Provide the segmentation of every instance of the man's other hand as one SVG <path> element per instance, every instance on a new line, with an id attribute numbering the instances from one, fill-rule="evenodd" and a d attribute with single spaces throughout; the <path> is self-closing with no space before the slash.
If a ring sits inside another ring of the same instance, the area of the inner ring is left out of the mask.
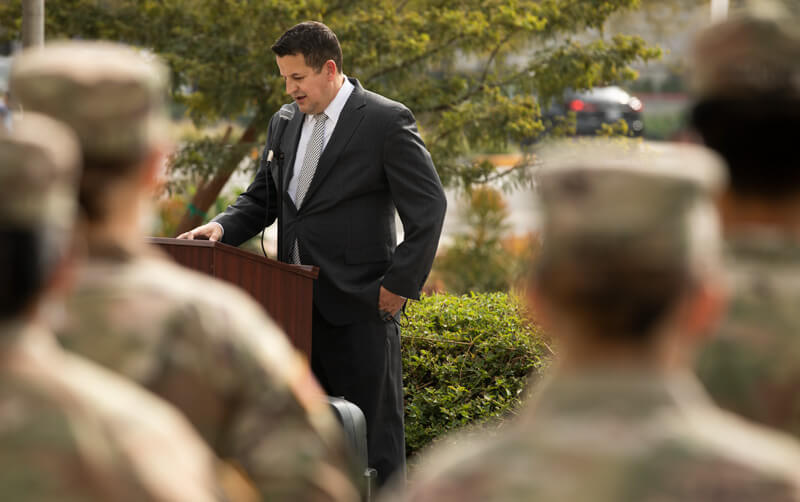
<path id="1" fill-rule="evenodd" d="M 212 241 L 219 241 L 223 235 L 223 228 L 219 223 L 213 222 L 209 222 L 209 223 L 202 225 L 180 235 L 176 238 L 181 239 L 196 240 L 194 239 L 202 240 L 206 239 Z"/>
<path id="2" fill-rule="evenodd" d="M 384 313 L 389 313 L 393 318 L 399 312 L 407 298 L 405 298 L 393 293 L 381 286 L 379 296 L 379 310 Z"/>

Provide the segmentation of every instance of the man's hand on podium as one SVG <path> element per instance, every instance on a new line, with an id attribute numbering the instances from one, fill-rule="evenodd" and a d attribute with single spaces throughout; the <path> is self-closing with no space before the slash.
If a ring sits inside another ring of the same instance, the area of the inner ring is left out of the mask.
<path id="1" fill-rule="evenodd" d="M 180 234 L 177 238 L 179 239 L 219 241 L 223 235 L 223 228 L 219 223 L 213 222 L 209 222 L 209 223 L 199 226 L 187 232 Z"/>

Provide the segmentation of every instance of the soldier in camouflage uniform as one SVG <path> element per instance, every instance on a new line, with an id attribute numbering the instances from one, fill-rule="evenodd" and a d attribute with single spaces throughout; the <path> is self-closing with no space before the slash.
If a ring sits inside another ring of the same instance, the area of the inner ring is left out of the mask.
<path id="1" fill-rule="evenodd" d="M 708 146 L 718 151 L 728 162 L 731 182 L 720 202 L 726 236 L 729 280 L 732 291 L 729 309 L 717 335 L 701 353 L 697 363 L 699 376 L 719 405 L 754 420 L 789 432 L 800 438 L 800 169 L 798 165 L 797 135 L 800 130 L 800 19 L 779 11 L 780 4 L 761 2 L 700 34 L 694 45 L 694 82 L 697 99 L 692 116 L 694 124 Z"/>
<path id="2" fill-rule="evenodd" d="M 17 502 L 36 501 L 218 501 L 213 456 L 183 417 L 166 405 L 128 382 L 94 364 L 61 351 L 43 322 L 39 311 L 55 301 L 70 263 L 71 233 L 76 211 L 75 195 L 80 156 L 77 140 L 69 129 L 48 118 L 29 113 L 13 123 L 11 133 L 0 128 L 0 284 L 4 285 L 0 293 L 0 500 Z"/>
<path id="3" fill-rule="evenodd" d="M 540 323 L 562 342 L 561 361 L 552 376 L 501 435 L 478 444 L 456 440 L 456 447 L 431 454 L 416 471 L 405 499 L 416 501 L 511 501 L 530 500 L 584 502 L 667 501 L 800 501 L 800 446 L 789 437 L 756 428 L 714 407 L 687 369 L 691 344 L 710 328 L 721 307 L 718 222 L 708 194 L 722 181 L 721 161 L 700 146 L 591 144 L 584 146 L 572 145 L 550 152 L 537 179 L 544 218 L 542 249 L 533 277 L 531 298 Z"/>
<path id="4" fill-rule="evenodd" d="M 80 275 L 76 293 L 69 298 L 67 321 L 58 333 L 64 346 L 138 382 L 177 406 L 190 420 L 219 457 L 238 466 L 250 479 L 264 500 L 352 500 L 358 497 L 342 432 L 308 366 L 255 301 L 237 289 L 174 264 L 146 245 L 141 229 L 141 213 L 148 207 L 168 149 L 165 107 L 166 73 L 162 66 L 123 46 L 98 42 L 66 42 L 23 53 L 15 58 L 10 75 L 11 106 L 52 115 L 73 127 L 80 140 L 85 160 L 79 199 L 87 221 L 88 262 Z"/>

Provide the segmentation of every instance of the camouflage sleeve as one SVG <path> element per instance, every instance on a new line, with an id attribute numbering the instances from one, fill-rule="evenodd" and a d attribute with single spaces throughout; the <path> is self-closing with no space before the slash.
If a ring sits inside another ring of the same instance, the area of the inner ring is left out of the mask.
<path id="1" fill-rule="evenodd" d="M 81 430 L 85 440 L 100 444 L 106 443 L 101 429 L 97 429 L 80 419 L 70 418 L 61 410 L 29 387 L 16 385 L 3 375 L 4 382 L 0 395 L 0 404 L 3 410 L 14 410 L 12 414 L 2 413 L 0 417 L 0 499 L 22 502 L 38 500 L 54 500 L 89 501 L 118 500 L 122 501 L 147 500 L 146 492 L 140 484 L 115 462 L 100 465 L 88 461 L 77 439 L 75 425 Z"/>
<path id="2" fill-rule="evenodd" d="M 586 459 L 577 456 L 564 463 L 564 457 L 543 459 L 551 467 L 539 465 L 552 476 L 536 475 L 533 462 L 505 463 L 499 459 L 459 472 L 450 470 L 420 479 L 413 479 L 405 492 L 394 485 L 381 494 L 380 502 L 474 502 L 490 500 L 563 500 L 642 501 L 657 500 L 661 502 L 707 501 L 746 502 L 792 502 L 800 500 L 799 485 L 783 476 L 759 472 L 732 462 L 685 462 L 680 469 L 665 468 L 664 464 L 643 460 L 636 465 L 623 468 L 611 462 L 606 466 L 583 472 L 574 468 Z M 524 480 L 512 471 L 533 473 Z"/>
<path id="3" fill-rule="evenodd" d="M 354 500 L 356 491 L 342 432 L 309 368 L 258 304 L 239 289 L 183 269 L 160 259 L 140 258 L 125 266 L 96 264 L 83 274 L 80 291 L 71 297 L 68 322 L 58 333 L 64 346 L 142 384 L 180 410 L 220 458 L 247 476 L 265 500 L 316 500 L 331 501 Z"/>
<path id="4" fill-rule="evenodd" d="M 170 331 L 173 335 L 158 352 L 168 359 L 152 388 L 183 410 L 222 459 L 240 468 L 250 479 L 264 500 L 346 501 L 358 498 L 352 461 L 344 443 L 340 428 L 329 409 L 324 395 L 313 377 L 307 364 L 290 345 L 285 336 L 249 297 L 237 294 L 230 297 L 230 308 L 204 308 L 193 305 L 176 320 Z"/>
<path id="5" fill-rule="evenodd" d="M 53 500 L 68 501 L 131 501 L 177 502 L 184 500 L 211 502 L 222 500 L 211 454 L 181 416 L 157 399 L 111 373 L 81 359 L 61 353 L 52 342 L 42 337 L 23 340 L 11 354 L 5 352 L 0 367 L 0 482 L 0 500 L 29 501 Z"/>
<path id="6" fill-rule="evenodd" d="M 171 407 L 138 387 L 101 368 L 75 357 L 64 355 L 60 373 L 75 397 L 72 401 L 72 426 L 77 442 L 93 471 L 97 472 L 105 490 L 113 495 L 107 500 L 145 500 L 176 502 L 187 500 L 212 502 L 224 500 L 217 475 L 214 457 L 186 420 Z"/>
<path id="7" fill-rule="evenodd" d="M 619 500 L 643 500 L 657 495 L 658 500 L 679 502 L 689 500 L 723 500 L 727 502 L 745 502 L 757 500 L 767 502 L 787 502 L 800 500 L 800 483 L 796 477 L 792 480 L 783 475 L 754 469 L 728 459 L 693 461 L 689 459 L 669 469 L 659 462 L 646 462 L 634 469 L 629 469 L 629 475 L 621 485 L 623 492 L 619 494 Z"/>

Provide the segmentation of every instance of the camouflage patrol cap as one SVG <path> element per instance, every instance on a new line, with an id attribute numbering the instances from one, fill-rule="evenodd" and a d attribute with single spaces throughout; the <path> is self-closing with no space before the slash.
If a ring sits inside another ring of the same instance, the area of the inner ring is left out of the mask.
<path id="1" fill-rule="evenodd" d="M 710 195 L 724 186 L 725 174 L 722 162 L 715 154 L 701 146 L 647 142 L 620 139 L 612 140 L 598 139 L 562 142 L 545 149 L 540 154 L 543 164 L 536 177 L 542 212 L 544 234 L 541 253 L 542 264 L 560 263 L 569 267 L 597 267 L 594 258 L 604 253 L 616 256 L 627 254 L 638 263 L 646 263 L 648 270 L 688 266 L 706 266 L 701 262 L 709 258 L 714 262 L 718 253 L 719 230 Z"/>
<path id="2" fill-rule="evenodd" d="M 780 3 L 773 0 L 758 0 L 750 3 L 748 7 L 736 12 L 727 20 L 716 24 L 701 32 L 695 40 L 691 51 L 692 81 L 693 90 L 700 97 L 751 97 L 755 94 L 768 94 L 800 99 L 800 20 Z"/>
<path id="3" fill-rule="evenodd" d="M 72 226 L 76 210 L 76 190 L 80 161 L 80 153 L 77 139 L 69 128 L 48 117 L 32 113 L 26 113 L 22 116 L 15 116 L 11 122 L 10 132 L 0 128 L 0 225 L 4 228 L 60 228 L 68 231 Z"/>
<path id="4" fill-rule="evenodd" d="M 13 60 L 9 81 L 12 109 L 30 110 L 49 115 L 71 126 L 79 137 L 85 158 L 103 161 L 138 160 L 156 143 L 164 140 L 167 124 L 165 112 L 167 72 L 161 64 L 130 47 L 107 42 L 69 42 L 52 43 L 43 48 L 35 48 L 24 51 Z"/>

